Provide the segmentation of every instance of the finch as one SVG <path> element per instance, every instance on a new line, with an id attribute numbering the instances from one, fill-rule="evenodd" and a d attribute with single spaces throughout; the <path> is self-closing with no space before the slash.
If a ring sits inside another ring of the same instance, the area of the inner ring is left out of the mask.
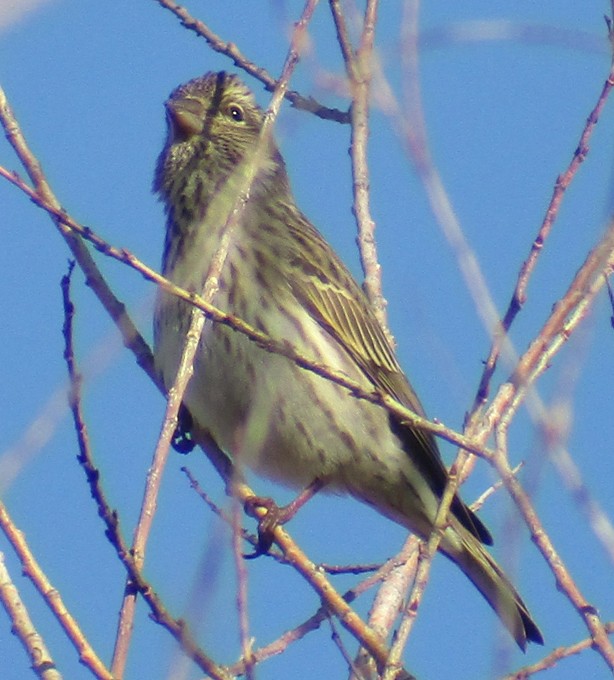
<path id="1" fill-rule="evenodd" d="M 169 136 L 158 160 L 153 187 L 164 204 L 167 218 L 162 270 L 165 277 L 189 291 L 201 292 L 228 221 L 254 162 L 255 179 L 231 238 L 213 304 L 279 341 L 288 342 L 307 358 L 341 372 L 367 390 L 379 389 L 422 417 L 425 413 L 417 396 L 403 372 L 363 292 L 333 250 L 295 204 L 283 159 L 272 137 L 255 162 L 254 153 L 265 116 L 247 87 L 234 74 L 208 73 L 176 88 L 166 103 Z M 304 488 L 320 479 L 331 492 L 349 494 L 425 539 L 429 537 L 448 476 L 434 437 L 391 416 L 383 407 L 352 396 L 345 388 L 300 367 L 286 357 L 266 351 L 235 330 L 206 319 L 184 400 L 193 419 L 235 463 L 290 486 Z M 517 591 L 483 545 L 493 542 L 484 524 L 456 494 L 439 548 L 477 587 L 524 651 L 527 641 L 543 643 L 542 635 Z M 174 382 L 190 322 L 191 305 L 159 289 L 154 322 L 155 362 L 168 389 Z"/>

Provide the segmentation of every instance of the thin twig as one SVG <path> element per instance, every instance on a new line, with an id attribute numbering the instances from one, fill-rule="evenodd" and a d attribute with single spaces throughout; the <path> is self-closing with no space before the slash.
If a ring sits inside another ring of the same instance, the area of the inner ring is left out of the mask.
<path id="1" fill-rule="evenodd" d="M 264 158 L 275 120 L 280 108 L 292 73 L 298 62 L 305 32 L 318 0 L 307 0 L 302 16 L 295 25 L 288 54 L 280 77 L 265 115 L 263 124 L 241 188 L 238 192 L 235 204 L 222 228 L 218 247 L 212 258 L 202 292 L 202 299 L 211 305 L 217 293 L 222 272 L 233 237 L 249 199 L 252 184 Z M 168 457 L 172 436 L 177 424 L 177 416 L 186 389 L 193 372 L 194 360 L 204 325 L 205 317 L 198 309 L 194 308 L 175 380 L 168 392 L 168 400 L 162 429 L 154 455 L 154 459 L 148 475 L 141 511 L 135 532 L 133 549 L 137 566 L 141 566 L 144 560 L 146 543 L 152 525 L 163 472 Z M 113 671 L 119 677 L 123 676 L 132 625 L 135 613 L 135 596 L 131 584 L 128 580 L 120 617 L 120 625 L 114 654 Z M 228 475 L 228 467 L 221 473 Z"/>
<path id="2" fill-rule="evenodd" d="M 120 528 L 118 515 L 109 505 L 102 490 L 99 471 L 94 464 L 89 445 L 89 439 L 82 419 L 80 416 L 75 422 L 80 451 L 79 460 L 86 472 L 91 494 L 97 504 L 98 512 L 106 527 L 106 535 L 128 573 L 134 589 L 140 592 L 152 611 L 153 620 L 167 629 L 176 640 L 186 655 L 196 663 L 201 670 L 217 680 L 232 680 L 226 669 L 214 662 L 196 643 L 190 631 L 183 621 L 171 617 L 149 583 L 145 580 L 136 564 L 129 547 L 123 538 Z"/>
<path id="3" fill-rule="evenodd" d="M 233 518 L 215 503 L 201 486 L 190 470 L 184 465 L 181 470 L 186 476 L 190 482 L 190 486 L 198 495 L 214 514 L 230 527 L 233 527 Z M 248 531 L 244 528 L 240 526 L 240 530 L 242 539 L 255 548 L 258 544 L 258 537 Z M 272 558 L 284 564 L 285 561 L 280 553 L 275 551 L 269 550 L 264 556 Z"/>
<path id="4" fill-rule="evenodd" d="M 487 327 L 497 315 L 477 261 L 466 240 L 438 172 L 432 160 L 429 150 L 422 106 L 419 73 L 418 24 L 419 2 L 406 2 L 404 7 L 403 30 L 403 63 L 407 72 L 405 97 L 405 110 L 411 112 L 409 120 L 401 116 L 398 104 L 389 93 L 387 104 L 388 110 L 393 112 L 399 132 L 423 184 L 433 212 L 457 258 L 459 268 L 482 316 Z M 391 662 L 398 663 L 411 631 L 428 580 L 431 564 L 447 525 L 450 505 L 459 486 L 469 476 L 473 465 L 467 449 L 461 448 L 449 472 L 445 488 L 441 498 L 431 534 L 427 542 L 418 544 L 419 552 L 414 582 L 391 652 Z"/>
<path id="5" fill-rule="evenodd" d="M 337 630 L 334 620 L 330 617 L 328 617 L 328 621 L 331 628 L 331 638 L 348 667 L 351 671 L 353 677 L 358 672 L 354 662 L 346 649 L 342 639 Z"/>
<path id="6" fill-rule="evenodd" d="M 367 152 L 369 132 L 369 118 L 370 92 L 373 63 L 375 58 L 373 48 L 378 5 L 378 0 L 369 0 L 366 7 L 359 46 L 356 51 L 352 48 L 340 2 L 339 0 L 330 0 L 330 6 L 336 29 L 337 37 L 345 64 L 352 96 L 351 119 L 351 141 L 350 150 L 354 197 L 353 210 L 358 226 L 358 247 L 364 275 L 363 289 L 390 343 L 394 346 L 394 339 L 388 327 L 386 309 L 387 303 L 382 292 L 381 267 L 378 260 L 375 236 L 375 223 L 371 215 L 369 203 L 370 185 Z"/>
<path id="7" fill-rule="evenodd" d="M 241 505 L 235 499 L 233 503 L 232 522 L 232 539 L 233 554 L 237 578 L 236 602 L 239 621 L 239 634 L 242 654 L 243 674 L 249 680 L 255 680 L 255 669 L 256 661 L 252 650 L 253 640 L 249 634 L 248 597 L 248 572 L 242 549 L 242 540 L 241 527 L 243 513 Z"/>
<path id="8" fill-rule="evenodd" d="M 334 589 L 324 573 L 312 562 L 307 557 L 297 544 L 293 542 L 282 526 L 277 526 L 273 533 L 274 542 L 278 545 L 288 562 L 311 586 L 318 594 L 329 611 L 337 617 L 343 626 L 365 646 L 374 657 L 379 665 L 383 668 L 388 655 L 388 649 L 385 643 L 348 605 L 341 595 Z M 243 503 L 254 497 L 254 493 L 247 485 L 234 479 L 233 484 L 233 495 Z M 199 444 L 202 431 L 196 422 L 193 429 L 194 440 Z M 258 519 L 267 513 L 264 508 L 257 507 L 253 510 Z"/>
<path id="9" fill-rule="evenodd" d="M 225 312 L 207 302 L 200 296 L 177 286 L 151 268 L 141 262 L 127 250 L 114 247 L 107 243 L 90 228 L 82 226 L 67 214 L 55 210 L 47 204 L 30 188 L 13 173 L 0 166 L 0 174 L 24 191 L 37 205 L 59 219 L 62 223 L 93 244 L 95 248 L 104 254 L 124 263 L 142 274 L 144 278 L 155 283 L 166 291 L 189 303 L 204 312 L 205 316 L 242 334 L 266 351 L 284 356 L 306 370 L 310 371 L 345 388 L 356 398 L 365 400 L 383 407 L 404 422 L 429 432 L 452 443 L 462 447 L 480 457 L 488 458 L 492 453 L 486 446 L 478 445 L 469 438 L 438 422 L 434 422 L 420 417 L 378 389 L 365 389 L 357 382 L 349 379 L 344 373 L 333 370 L 322 364 L 305 357 L 286 341 L 279 341 L 252 327 L 241 319 Z M 157 376 L 152 372 L 151 377 L 164 393 Z M 214 462 L 216 469 L 222 464 Z"/>
<path id="10" fill-rule="evenodd" d="M 418 168 L 429 162 L 421 94 L 419 64 L 418 30 L 419 22 L 419 2 L 405 2 L 401 26 L 402 62 L 403 70 L 406 75 L 403 80 L 405 90 L 404 99 L 416 141 L 413 147 L 414 161 Z M 428 578 L 429 570 L 435 551 L 423 548 L 423 543 L 415 537 L 410 537 L 408 547 L 412 549 L 411 558 L 404 569 L 399 571 L 398 578 L 402 579 L 405 586 L 403 590 L 393 591 L 394 604 L 401 603 L 401 597 L 411 588 L 403 613 L 399 629 L 391 648 L 392 661 L 399 660 L 409 637 Z M 393 625 L 393 619 L 389 616 L 387 631 Z M 437 544 L 433 543 L 430 547 L 436 549 Z"/>
<path id="11" fill-rule="evenodd" d="M 273 656 L 283 653 L 289 645 L 301 639 L 311 632 L 318 629 L 322 622 L 330 618 L 331 612 L 327 606 L 322 606 L 314 614 L 301 624 L 283 634 L 276 640 L 252 652 L 256 662 L 261 662 Z M 342 596 L 343 600 L 349 604 L 371 588 L 390 577 L 391 573 L 405 562 L 405 553 L 401 553 L 389 560 L 373 574 L 353 588 L 345 592 Z M 229 670 L 238 675 L 243 674 L 243 666 L 235 663 Z"/>
<path id="12" fill-rule="evenodd" d="M 401 129 L 409 150 L 424 184 L 433 209 L 438 219 L 459 257 L 459 265 L 487 328 L 496 328 L 497 318 L 495 309 L 478 267 L 474 256 L 468 248 L 439 178 L 431 163 L 425 141 L 416 132 L 401 123 Z M 524 389 L 503 385 L 495 399 L 496 407 L 488 411 L 485 418 L 478 423 L 476 418 L 473 422 L 468 422 L 466 432 L 477 437 L 483 443 L 497 421 L 503 405 L 513 400 L 514 404 L 522 403 L 525 395 Z M 538 359 L 534 356 L 533 371 L 527 372 L 523 367 L 514 382 L 524 386 L 532 383 L 547 364 L 544 348 L 543 336 L 541 334 L 533 346 Z M 582 316 L 590 306 L 594 298 L 578 299 L 583 294 L 577 291 L 577 296 L 572 305 L 574 312 Z M 551 347 L 553 351 L 557 350 L 569 336 L 563 332 L 559 322 Z M 394 100 L 387 100 L 387 108 L 398 115 L 398 106 Z M 604 270 L 605 264 L 602 259 L 600 273 Z M 609 655 L 609 651 L 605 649 L 605 656 Z M 520 360 L 519 369 L 523 366 Z"/>
<path id="13" fill-rule="evenodd" d="M 11 579 L 5 564 L 3 553 L 0 553 L 0 600 L 11 621 L 13 634 L 19 639 L 31 662 L 32 669 L 37 676 L 43 680 L 62 680 L 62 676 L 57 669 L 52 657 L 43 639 L 34 626 L 16 587 Z"/>
<path id="14" fill-rule="evenodd" d="M 375 658 L 379 666 L 384 667 L 388 656 L 388 649 L 383 639 L 367 626 L 363 620 L 350 608 L 343 598 L 332 586 L 324 574 L 306 556 L 295 543 L 289 539 L 287 532 L 279 526 L 274 529 L 274 541 L 281 549 L 286 559 L 318 593 L 329 610 L 338 618 L 342 625 L 364 645 Z M 243 502 L 253 497 L 253 491 L 241 483 L 234 483 L 234 494 Z M 259 517 L 265 514 L 267 510 L 256 508 Z M 198 435 L 194 437 L 198 442 Z"/>
<path id="15" fill-rule="evenodd" d="M 582 594 L 542 525 L 529 498 L 511 469 L 507 459 L 507 427 L 502 423 L 494 430 L 497 444 L 497 454 L 493 460 L 493 464 L 530 530 L 532 539 L 546 561 L 555 577 L 558 589 L 566 595 L 582 618 L 592 637 L 594 649 L 602 656 L 611 671 L 614 670 L 614 647 L 607 637 L 607 633 L 595 607 L 590 604 Z"/>
<path id="16" fill-rule="evenodd" d="M 473 502 L 469 506 L 472 511 L 475 512 L 479 511 L 491 495 L 495 493 L 504 486 L 502 480 L 498 480 L 488 488 Z M 524 466 L 524 461 L 521 461 L 517 466 L 512 469 L 512 474 L 517 475 Z"/>
<path id="17" fill-rule="evenodd" d="M 565 192 L 575 177 L 582 163 L 588 154 L 590 139 L 614 84 L 614 64 L 612 66 L 597 101 L 587 120 L 571 160 L 566 170 L 557 178 L 551 199 L 536 237 L 531 246 L 530 251 L 519 272 L 516 285 L 507 310 L 496 333 L 480 380 L 471 413 L 478 414 L 488 397 L 490 382 L 495 371 L 502 346 L 503 337 L 509 332 L 510 327 L 526 301 L 528 283 L 559 212 Z"/>
<path id="18" fill-rule="evenodd" d="M 133 352 L 138 363 L 154 382 L 159 385 L 153 369 L 153 358 L 150 350 L 127 313 L 125 307 L 113 293 L 95 263 L 85 244 L 61 218 L 63 211 L 60 203 L 51 189 L 43 173 L 40 163 L 28 146 L 9 104 L 4 90 L 0 86 L 0 120 L 6 136 L 33 183 L 34 189 L 28 188 L 31 197 L 36 196 L 37 200 L 45 204 L 46 208 L 86 277 L 86 282 L 92 289 L 119 329 L 125 346 Z M 2 168 L 2 175 L 18 186 L 16 175 Z M 22 191 L 27 186 L 22 180 Z"/>
<path id="19" fill-rule="evenodd" d="M 151 606 L 155 620 L 165 626 L 176 638 L 184 650 L 203 670 L 222 680 L 226 679 L 225 671 L 215 663 L 197 647 L 186 627 L 182 623 L 172 619 L 153 592 L 150 585 L 144 580 L 128 547 L 121 536 L 117 514 L 110 506 L 103 492 L 99 472 L 93 461 L 87 428 L 82 414 L 80 390 L 81 378 L 74 358 L 72 325 L 74 309 L 69 297 L 69 276 L 62 280 L 65 315 L 64 331 L 65 343 L 65 357 L 67 362 L 71 384 L 70 406 L 72 411 L 79 449 L 78 459 L 85 472 L 92 497 L 96 503 L 99 514 L 106 526 L 106 535 L 130 574 L 134 589 L 142 593 Z M 96 658 L 92 651 L 81 642 L 82 634 L 77 638 L 81 658 L 87 660 L 88 668 Z M 96 675 L 102 678 L 122 677 L 108 672 L 100 663 L 106 674 Z M 61 621 L 63 626 L 73 621 L 67 614 Z M 67 631 L 72 640 L 71 631 Z"/>
<path id="20" fill-rule="evenodd" d="M 528 389 L 547 368 L 554 356 L 568 340 L 591 309 L 597 295 L 605 284 L 606 277 L 614 265 L 614 217 L 598 243 L 591 251 L 574 277 L 563 297 L 554 306 L 552 312 L 529 347 L 519 360 L 513 375 L 501 387 L 485 413 L 480 428 L 469 428 L 468 433 L 475 429 L 475 439 L 481 443 L 492 433 L 494 424 L 501 420 L 509 424 L 514 415 L 529 395 L 532 400 L 532 405 L 540 405 L 542 401 L 535 401 L 538 396 Z M 536 420 L 543 411 L 538 410 Z"/>
<path id="21" fill-rule="evenodd" d="M 444 491 L 441 497 L 431 533 L 428 540 L 419 542 L 419 548 L 418 559 L 413 587 L 407 601 L 407 605 L 392 646 L 386 673 L 383 680 L 392 680 L 394 671 L 400 662 L 402 654 L 417 616 L 418 610 L 428 582 L 432 561 L 438 549 L 445 530 L 449 522 L 449 511 L 460 482 L 459 471 L 461 471 L 468 454 L 461 449 L 450 470 Z"/>
<path id="22" fill-rule="evenodd" d="M 174 14 L 185 28 L 204 38 L 213 50 L 229 57 L 234 64 L 250 75 L 262 82 L 268 91 L 273 92 L 279 83 L 264 69 L 248 59 L 234 43 L 224 41 L 218 36 L 201 20 L 196 19 L 183 7 L 171 0 L 154 0 L 159 4 Z M 295 108 L 309 112 L 323 119 L 345 124 L 350 123 L 350 116 L 348 112 L 326 107 L 318 102 L 312 97 L 305 97 L 293 90 L 288 90 L 283 95 Z"/>
<path id="23" fill-rule="evenodd" d="M 261 345 L 265 349 L 285 355 L 302 367 L 320 374 L 344 386 L 357 397 L 378 403 L 412 425 L 421 426 L 473 450 L 470 442 L 438 424 L 430 423 L 397 404 L 389 396 L 373 391 L 366 391 L 340 373 L 336 375 L 319 364 L 304 359 L 285 342 L 272 343 L 268 337 L 252 329 L 238 319 L 225 314 L 203 301 L 200 297 L 178 288 L 151 269 L 141 264 L 128 251 L 112 248 L 90 230 L 81 226 L 58 207 L 53 195 L 47 192 L 40 194 L 26 185 L 16 174 L 0 168 L 0 174 L 24 191 L 35 203 L 47 211 L 65 231 L 76 234 L 71 238 L 77 240 L 80 235 L 94 244 L 97 249 L 137 269 L 147 278 L 158 283 L 166 290 L 202 309 L 208 317 L 234 328 Z M 381 639 L 371 631 L 350 608 L 343 604 L 328 582 L 299 551 L 285 531 L 283 537 L 283 548 L 286 554 L 292 556 L 295 567 L 305 575 L 346 627 L 353 632 L 380 664 L 384 664 L 388 653 Z M 172 634 L 179 640 L 187 654 L 205 669 L 213 662 L 202 655 L 180 623 L 169 621 L 161 614 L 156 614 L 156 620 L 166 625 Z M 122 549 L 120 556 L 136 585 L 146 591 L 143 595 L 152 608 L 157 606 L 153 595 L 127 557 L 127 549 Z M 6 128 L 15 128 L 19 133 L 19 139 L 25 144 L 14 117 L 7 115 L 8 107 L 6 100 L 0 99 L 0 119 Z M 197 441 L 204 445 L 211 460 L 223 461 L 224 457 L 205 433 L 201 432 Z M 135 352 L 137 345 L 127 333 L 125 324 L 119 323 L 117 315 L 105 303 L 105 308 L 112 314 L 119 326 L 127 346 Z M 163 389 L 152 368 L 151 353 L 147 350 L 149 361 L 139 362 L 159 388 Z M 24 158 L 19 154 L 30 173 L 30 163 L 39 164 L 33 156 Z M 253 492 L 242 484 L 243 499 L 254 496 Z M 214 671 L 208 671 L 215 677 L 222 677 L 223 673 L 213 664 Z M 475 453 L 489 456 L 488 449 L 479 449 Z M 109 518 L 109 531 L 116 530 L 112 520 L 117 518 Z"/>
<path id="24" fill-rule="evenodd" d="M 185 654 L 194 661 L 201 670 L 216 680 L 233 680 L 234 676 L 225 668 L 216 663 L 199 647 L 184 620 L 172 618 L 160 599 L 156 594 L 150 584 L 145 580 L 132 557 L 130 549 L 121 536 L 117 515 L 107 522 L 107 530 L 111 543 L 116 546 L 118 556 L 126 569 L 135 588 L 147 603 L 151 610 L 153 620 L 165 628 L 176 640 Z"/>
<path id="25" fill-rule="evenodd" d="M 80 661 L 94 673 L 97 678 L 109 680 L 113 677 L 93 649 L 74 618 L 67 609 L 58 591 L 52 587 L 28 546 L 22 533 L 16 529 L 4 505 L 0 505 L 0 526 L 11 543 L 22 563 L 24 574 L 28 576 L 49 607 L 79 653 Z M 63 277 L 62 287 L 65 316 L 64 328 L 65 346 L 64 355 L 68 364 L 71 381 L 71 392 L 70 399 L 77 429 L 80 433 L 79 440 L 82 445 L 88 436 L 80 412 L 80 386 L 81 378 L 75 367 L 72 338 L 72 321 L 74 310 L 69 294 L 69 281 L 74 263 L 71 263 L 68 276 Z M 90 482 L 99 475 L 87 474 Z"/>
<path id="26" fill-rule="evenodd" d="M 501 678 L 500 680 L 525 680 L 529 677 L 539 672 L 551 669 L 560 661 L 569 657 L 580 653 L 585 650 L 590 649 L 593 645 L 593 638 L 588 638 L 572 645 L 559 647 L 555 649 L 549 654 L 539 661 L 531 665 L 525 666 L 520 669 Z M 614 621 L 604 624 L 605 632 L 611 636 L 614 632 Z"/>

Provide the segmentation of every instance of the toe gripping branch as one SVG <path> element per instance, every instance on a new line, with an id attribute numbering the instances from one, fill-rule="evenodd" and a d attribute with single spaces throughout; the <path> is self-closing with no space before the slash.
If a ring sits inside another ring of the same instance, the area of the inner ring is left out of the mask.
<path id="1" fill-rule="evenodd" d="M 258 541 L 254 553 L 244 555 L 245 559 L 253 559 L 268 552 L 274 541 L 274 534 L 277 527 L 285 524 L 293 518 L 300 508 L 325 486 L 325 482 L 317 478 L 302 491 L 292 502 L 285 506 L 279 506 L 269 497 L 252 496 L 245 501 L 244 508 L 247 515 L 258 519 Z M 259 509 L 265 509 L 266 513 L 260 516 Z"/>

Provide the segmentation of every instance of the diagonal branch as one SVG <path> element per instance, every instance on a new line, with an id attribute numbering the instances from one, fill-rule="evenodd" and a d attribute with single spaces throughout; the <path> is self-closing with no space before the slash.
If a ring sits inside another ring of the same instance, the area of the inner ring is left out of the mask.
<path id="1" fill-rule="evenodd" d="M 268 91 L 273 92 L 278 83 L 264 68 L 260 67 L 245 56 L 234 43 L 225 41 L 217 35 L 201 20 L 196 19 L 183 7 L 172 0 L 155 0 L 160 5 L 174 14 L 185 28 L 204 38 L 213 50 L 229 57 L 235 65 L 241 68 L 247 73 L 263 83 Z M 324 106 L 311 97 L 305 97 L 293 90 L 284 91 L 284 96 L 295 108 L 309 112 L 323 119 L 345 124 L 350 122 L 350 113 Z"/>
<path id="2" fill-rule="evenodd" d="M 613 64 L 595 106 L 589 115 L 571 160 L 565 172 L 557 178 L 551 199 L 536 237 L 531 246 L 530 251 L 519 272 L 517 282 L 507 310 L 494 337 L 490 352 L 485 364 L 471 412 L 478 414 L 488 397 L 489 388 L 502 348 L 503 340 L 526 301 L 528 283 L 559 212 L 565 192 L 575 177 L 582 163 L 588 154 L 590 139 L 614 84 L 614 64 Z"/>

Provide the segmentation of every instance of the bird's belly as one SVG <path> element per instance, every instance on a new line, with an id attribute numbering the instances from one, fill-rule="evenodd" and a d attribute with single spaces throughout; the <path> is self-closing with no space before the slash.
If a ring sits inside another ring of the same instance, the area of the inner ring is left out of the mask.
<path id="1" fill-rule="evenodd" d="M 271 479 L 298 488 L 305 487 L 317 478 L 325 482 L 328 488 L 351 494 L 395 520 L 423 534 L 427 533 L 437 508 L 437 501 L 389 425 L 389 415 L 382 407 L 354 397 L 344 388 L 310 371 L 301 368 L 288 358 L 266 351 L 235 331 L 207 319 L 194 363 L 194 372 L 183 400 L 201 427 L 205 428 L 239 468 L 245 466 Z M 284 315 L 272 320 L 272 336 L 287 340 L 312 359 L 335 370 L 345 371 L 348 377 L 370 390 L 371 385 L 355 366 L 348 362 L 343 350 L 308 316 L 299 323 Z M 173 382 L 190 317 L 184 313 L 179 323 L 169 324 L 168 318 L 179 318 L 176 313 L 161 312 L 159 307 L 156 336 L 156 362 L 168 388 Z M 185 306 L 177 301 L 167 300 L 166 304 Z"/>

